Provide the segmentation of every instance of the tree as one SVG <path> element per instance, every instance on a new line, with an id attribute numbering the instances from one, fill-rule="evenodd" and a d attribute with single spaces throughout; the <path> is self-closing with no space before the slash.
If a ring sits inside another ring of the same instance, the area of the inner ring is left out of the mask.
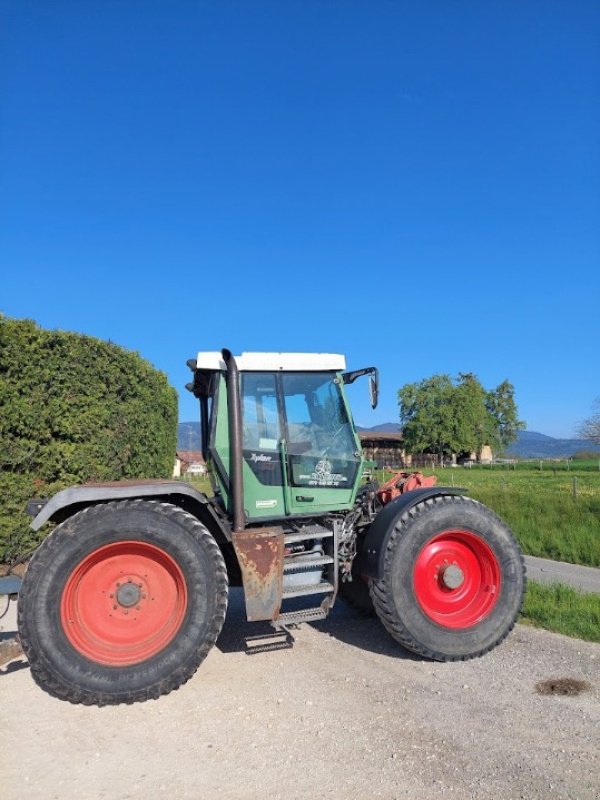
<path id="1" fill-rule="evenodd" d="M 407 449 L 413 452 L 433 452 L 441 454 L 454 451 L 456 443 L 453 421 L 452 400 L 454 389 L 451 378 L 447 375 L 435 375 L 418 383 L 407 384 L 399 390 L 400 418 Z"/>
<path id="2" fill-rule="evenodd" d="M 488 442 L 494 449 L 503 449 L 517 438 L 518 431 L 525 428 L 525 423 L 518 419 L 518 412 L 514 397 L 514 387 L 508 380 L 504 380 L 494 390 L 487 392 L 486 401 L 486 408 L 490 417 L 491 427 L 488 431 Z"/>
<path id="3" fill-rule="evenodd" d="M 465 452 L 478 452 L 486 444 L 495 449 L 503 448 L 516 438 L 517 431 L 525 426 L 519 419 L 514 397 L 514 387 L 506 380 L 493 390 L 487 391 L 473 373 L 460 373 L 455 381 L 449 375 L 435 375 L 420 382 L 405 385 L 398 392 L 401 425 L 407 450 L 414 453 L 432 452 L 442 456 Z"/>
<path id="4" fill-rule="evenodd" d="M 587 439 L 597 444 L 600 444 L 600 397 L 598 397 L 593 404 L 593 408 L 597 409 L 592 415 L 580 424 L 577 430 L 578 435 L 583 439 Z"/>

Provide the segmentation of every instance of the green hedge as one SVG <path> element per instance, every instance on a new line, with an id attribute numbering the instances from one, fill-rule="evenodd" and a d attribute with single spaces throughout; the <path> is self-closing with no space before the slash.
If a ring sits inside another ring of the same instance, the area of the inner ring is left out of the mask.
<path id="1" fill-rule="evenodd" d="M 6 560 L 24 553 L 43 537 L 32 532 L 24 508 L 29 498 L 47 496 L 64 487 L 88 481 L 172 476 L 177 434 L 177 395 L 165 376 L 138 355 L 114 344 L 76 333 L 43 330 L 34 321 L 9 319 L 0 315 L 0 560 Z"/>

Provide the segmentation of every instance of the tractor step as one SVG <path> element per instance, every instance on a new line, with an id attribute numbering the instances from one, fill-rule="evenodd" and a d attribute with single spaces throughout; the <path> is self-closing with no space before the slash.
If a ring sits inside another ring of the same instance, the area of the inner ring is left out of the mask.
<path id="1" fill-rule="evenodd" d="M 284 541 L 286 545 L 307 540 L 313 540 L 333 537 L 333 531 L 324 527 L 316 526 L 308 526 L 302 531 L 291 533 L 286 533 L 284 537 Z"/>
<path id="2" fill-rule="evenodd" d="M 311 595 L 313 594 L 334 593 L 334 586 L 327 582 L 321 582 L 307 585 L 292 586 L 283 589 L 283 594 L 282 596 L 284 600 L 294 597 Z"/>
<path id="3" fill-rule="evenodd" d="M 286 628 L 284 626 L 296 624 L 303 622 L 311 622 L 321 620 L 327 618 L 327 611 L 319 607 L 283 613 L 276 619 L 271 622 L 272 627 L 277 628 Z"/>
<path id="4" fill-rule="evenodd" d="M 310 622 L 325 619 L 334 602 L 337 591 L 337 531 L 335 527 L 327 528 L 320 524 L 306 524 L 301 528 L 290 531 L 284 534 L 283 588 L 281 598 L 285 610 L 270 624 L 278 630 L 287 630 L 286 626 L 302 622 Z M 310 606 L 322 600 L 322 605 L 316 608 Z M 301 609 L 297 606 L 309 606 Z M 291 604 L 293 610 L 288 610 Z"/>
<path id="5" fill-rule="evenodd" d="M 297 570 L 305 570 L 334 563 L 333 557 L 329 556 L 316 556 L 313 558 L 297 558 L 289 557 L 284 563 L 283 569 L 285 573 Z"/>

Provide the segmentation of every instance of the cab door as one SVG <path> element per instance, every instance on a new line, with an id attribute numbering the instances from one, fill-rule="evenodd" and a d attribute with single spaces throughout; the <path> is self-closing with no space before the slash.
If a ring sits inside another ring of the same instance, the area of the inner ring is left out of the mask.
<path id="1" fill-rule="evenodd" d="M 340 378 L 334 373 L 283 373 L 279 375 L 285 420 L 284 456 L 285 460 L 286 497 L 288 512 L 294 514 L 318 513 L 352 508 L 362 457 L 359 444 L 347 411 Z"/>
<path id="2" fill-rule="evenodd" d="M 284 496 L 284 485 L 281 455 L 282 423 L 282 413 L 280 393 L 277 373 L 243 372 L 241 376 L 241 392 L 243 439 L 243 462 L 244 506 L 249 519 L 254 520 L 275 518 L 284 516 L 287 512 Z"/>

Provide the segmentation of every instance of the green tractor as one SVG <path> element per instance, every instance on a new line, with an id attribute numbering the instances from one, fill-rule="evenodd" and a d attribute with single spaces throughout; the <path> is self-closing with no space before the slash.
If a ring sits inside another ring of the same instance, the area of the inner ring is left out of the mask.
<path id="1" fill-rule="evenodd" d="M 443 661 L 463 660 L 484 654 L 507 637 L 521 608 L 525 581 L 522 555 L 510 531 L 495 514 L 457 489 L 425 485 L 403 493 L 381 492 L 375 483 L 363 483 L 365 461 L 346 397 L 345 386 L 368 374 L 373 406 L 377 403 L 377 369 L 369 368 L 347 372 L 343 356 L 328 354 L 245 353 L 236 358 L 225 349 L 221 353 L 203 352 L 190 365 L 194 381 L 187 386 L 200 401 L 202 448 L 215 494 L 209 498 L 189 484 L 178 480 L 134 481 L 82 485 L 61 491 L 48 501 L 30 501 L 34 530 L 49 521 L 57 524 L 31 558 L 19 595 L 18 620 L 21 641 L 36 682 L 52 695 L 76 703 L 103 705 L 143 701 L 175 690 L 192 676 L 217 639 L 225 618 L 229 585 L 243 586 L 248 621 L 269 620 L 276 630 L 325 618 L 339 594 L 350 604 L 376 614 L 397 643 L 423 657 Z"/>

